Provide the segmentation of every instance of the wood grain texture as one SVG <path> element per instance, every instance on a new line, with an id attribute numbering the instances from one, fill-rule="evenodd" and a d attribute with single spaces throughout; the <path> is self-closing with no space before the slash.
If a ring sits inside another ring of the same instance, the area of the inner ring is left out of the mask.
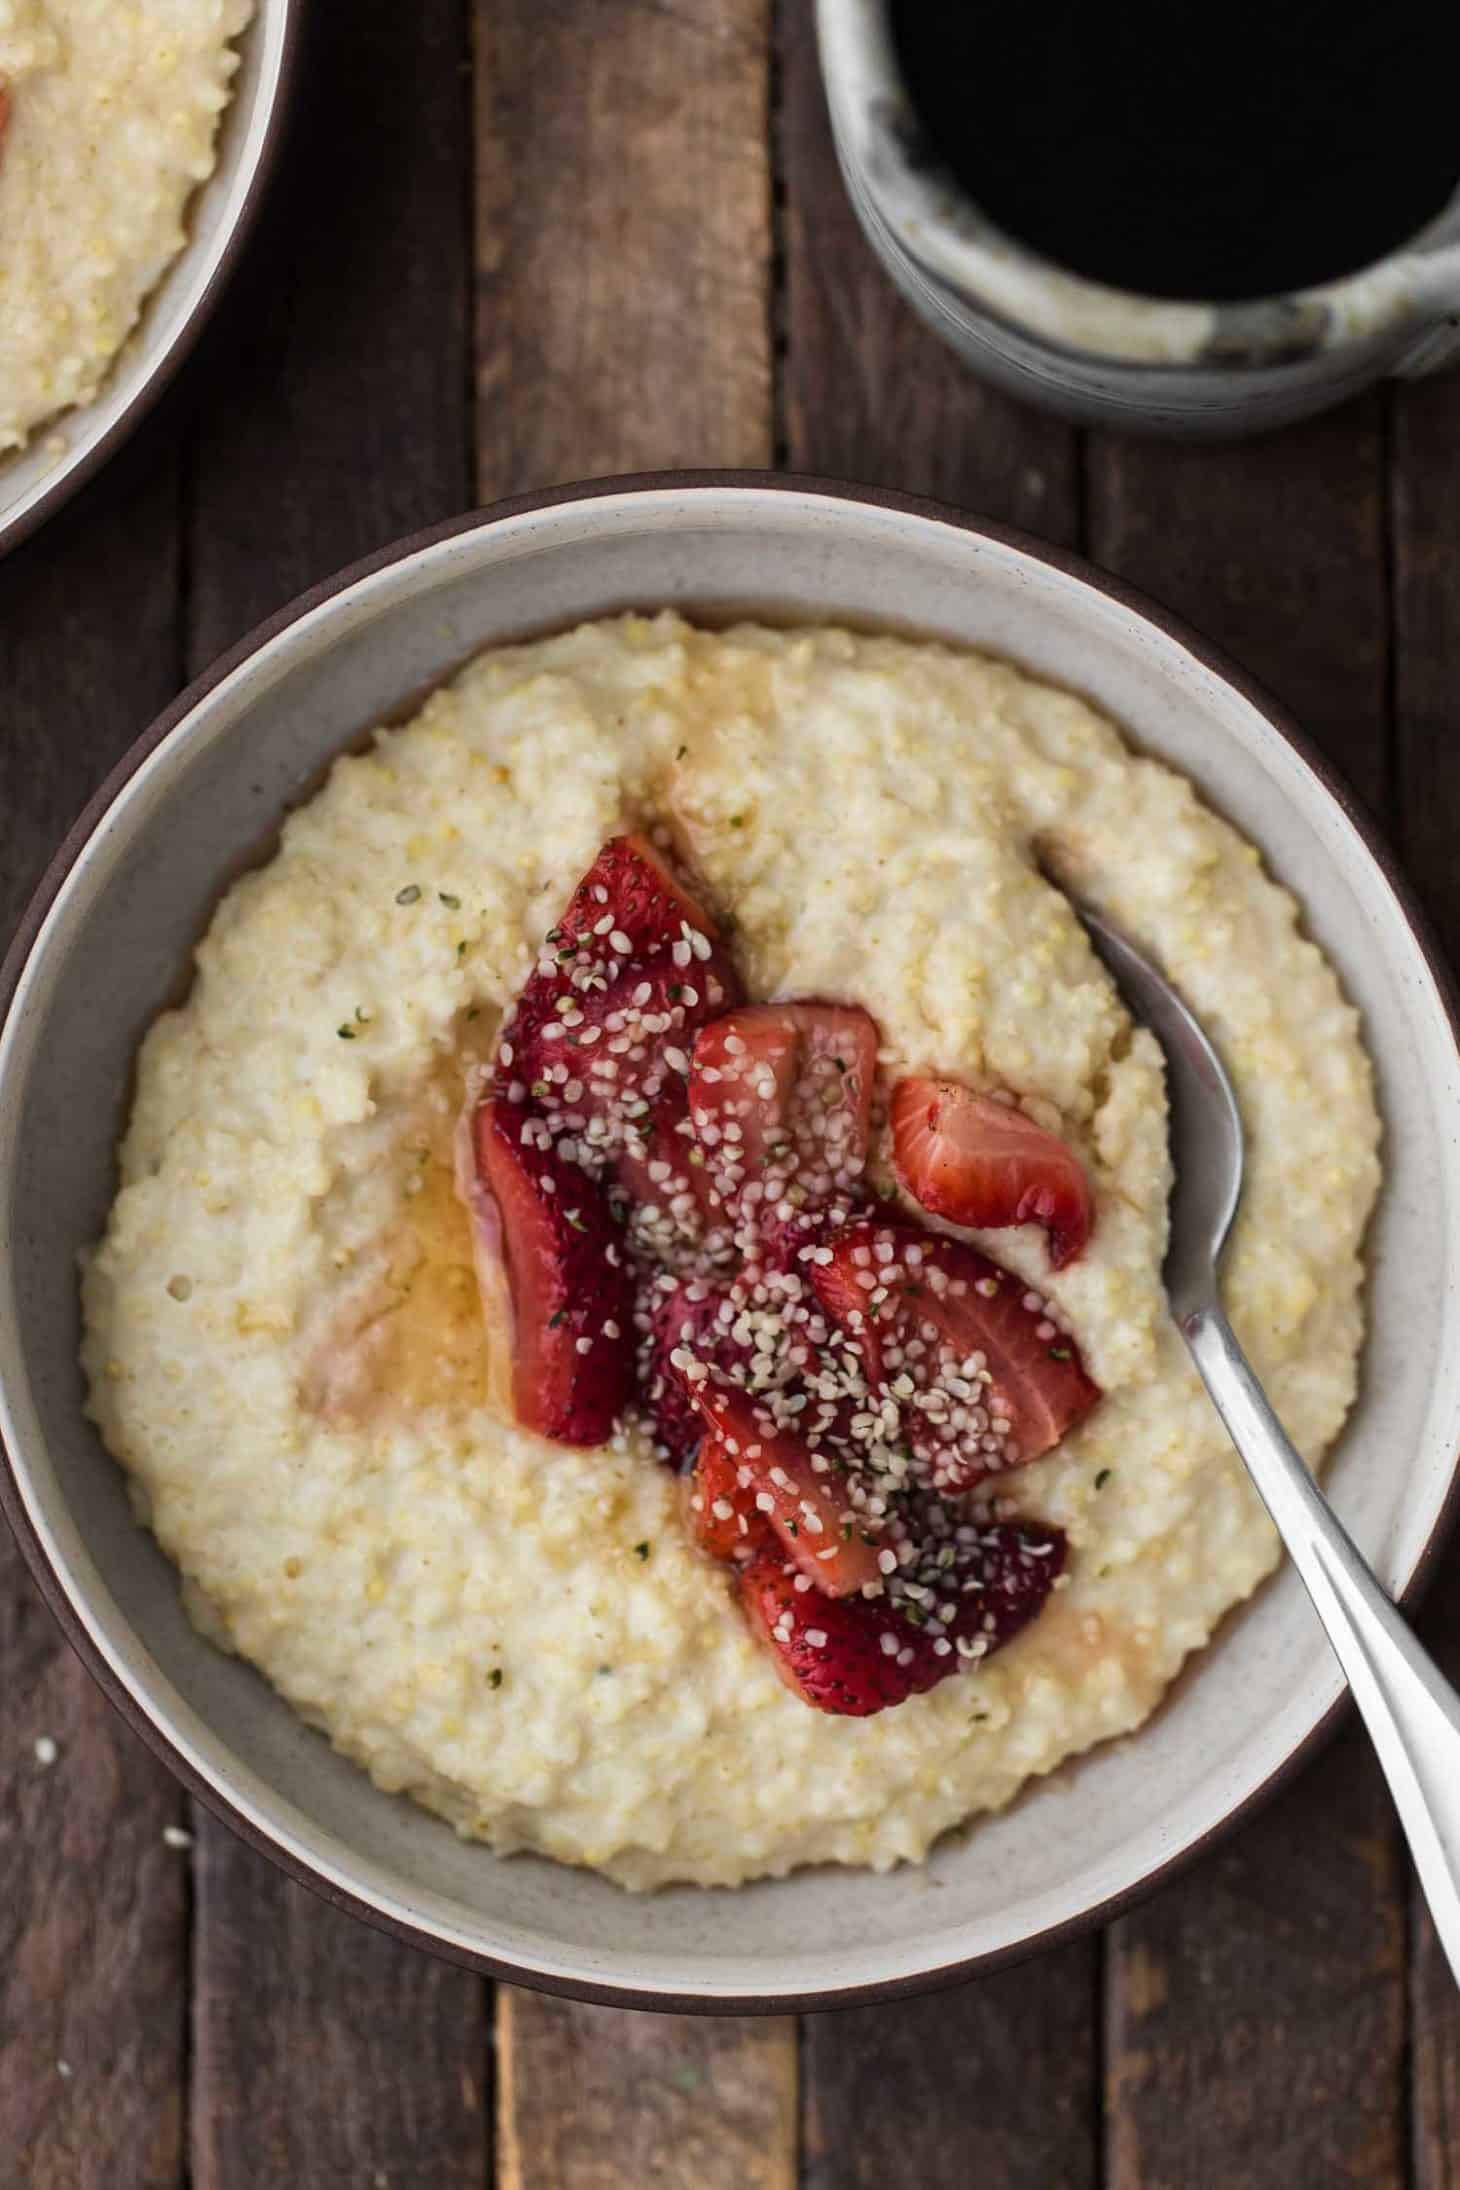
<path id="1" fill-rule="evenodd" d="M 0 563 L 0 939 L 7 942 L 41 874 L 74 818 L 117 760 L 174 691 L 178 659 L 175 435 L 178 413 L 175 399 L 116 461 L 38 536 Z"/>
<path id="2" fill-rule="evenodd" d="M 663 466 L 761 466 L 771 458 L 770 230 L 768 0 L 481 0 L 477 10 L 477 421 L 480 498 L 597 474 Z"/>
<path id="3" fill-rule="evenodd" d="M 20 2190 L 172 2190 L 182 2182 L 187 1865 L 161 1836 L 183 1816 L 180 1792 L 99 1694 L 30 1584 L 8 1535 L 0 1526 L 0 2179 Z M 0 566 L 0 936 L 8 936 L 42 868 L 89 793 L 172 691 L 176 660 L 175 469 L 167 425 L 155 428 L 40 537 Z"/>
<path id="4" fill-rule="evenodd" d="M 201 1834 L 195 1873 L 197 1954 L 194 2002 L 192 2190 L 454 2190 L 484 2190 L 488 2180 L 489 2033 L 484 1989 L 465 1972 L 396 1943 L 307 1893 L 225 1831 Z"/>
<path id="5" fill-rule="evenodd" d="M 1460 667 L 1460 376 L 1440 378 L 1392 390 L 1392 525 L 1396 638 L 1397 830 L 1404 863 L 1426 902 L 1453 967 L 1460 962 L 1460 862 L 1455 854 L 1460 815 L 1460 746 L 1456 733 Z M 1417 2190 L 1460 2190 L 1460 1997 L 1418 1890 L 1412 1890 L 1411 2042 L 1414 2181 Z M 1430 1587 L 1419 1627 L 1451 1680 L 1460 1682 L 1460 1555 L 1453 1546 Z"/>
<path id="6" fill-rule="evenodd" d="M 772 2018 L 696 2018 L 598 2009 L 505 1987 L 499 1995 L 498 2190 L 759 2190 L 795 2190 L 797 2088 L 794 2022 Z"/>
<path id="7" fill-rule="evenodd" d="M 1402 2090 L 1404 1946 L 1403 1888 L 1392 1817 L 1364 1735 L 1352 1728 L 1300 1782 L 1227 1847 L 1112 1929 L 1109 1963 L 1107 2126 L 1109 2190 L 1291 2190 L 1297 2185 L 1385 2190 L 1406 2182 Z"/>
<path id="8" fill-rule="evenodd" d="M 201 363 L 208 391 L 189 452 L 187 648 L 191 673 L 303 588 L 405 533 L 456 514 L 470 502 L 470 126 L 466 0 L 355 0 L 349 8 L 308 8 L 294 120 L 259 229 L 206 341 Z"/>
<path id="9" fill-rule="evenodd" d="M 210 396 L 193 441 L 189 487 L 187 643 L 192 670 L 297 591 L 393 536 L 454 514 L 470 497 L 468 31 L 460 0 L 365 0 L 349 9 L 312 9 L 295 129 L 259 235 L 207 350 Z M 196 2190 L 346 2190 L 481 2190 L 490 2173 L 489 2026 L 485 1988 L 471 1973 L 431 1960 L 346 1918 L 281 1878 L 203 1813 L 197 1819 L 192 2180 Z"/>
<path id="10" fill-rule="evenodd" d="M 1388 2190 L 1406 2179 L 1402 2096 L 1405 1904 L 1397 1836 L 1387 1793 L 1362 1736 L 1353 1729 L 1232 1844 L 1112 1929 L 1108 1967 L 1107 2180 L 1112 2190 L 1287 2190 L 1311 2183 Z M 1218 450 L 1092 438 L 1087 487 L 1094 556 L 1185 615 L 1270 687 L 1376 809 L 1389 804 L 1388 625 L 1384 567 L 1384 447 L 1377 396 L 1281 436 Z"/>
<path id="11" fill-rule="evenodd" d="M 0 2179 L 34 2190 L 109 2190 L 123 2181 L 139 2190 L 172 2190 L 182 2182 L 187 1857 L 162 1839 L 183 1818 L 180 1791 L 102 1698 L 21 1573 L 18 1556 L 6 1536 L 0 1544 L 0 2018 Z"/>
<path id="12" fill-rule="evenodd" d="M 1093 2190 L 1098 2178 L 1098 2077 L 1093 2035 L 1098 2025 L 1098 1961 L 1089 1944 L 1081 1941 L 953 1991 L 887 2006 L 810 2016 L 805 2024 L 805 2190 L 967 2190 L 975 2181 L 981 2190 Z"/>
<path id="13" fill-rule="evenodd" d="M 1385 467 L 1378 395 L 1288 431 L 1233 445 L 1174 444 L 1093 434 L 1088 441 L 1087 484 L 1088 549 L 1094 559 L 1189 620 L 1278 698 L 1377 813 L 1388 810 L 1390 768 L 1386 689 L 1389 647 L 1384 538 Z"/>
<path id="14" fill-rule="evenodd" d="M 780 456 L 791 468 L 945 499 L 1069 546 L 1078 541 L 1079 437 L 1074 429 L 1022 407 L 972 377 L 953 353 L 919 320 L 886 278 L 858 226 L 838 170 L 819 74 L 812 0 L 784 0 L 779 27 L 778 167 L 783 194 L 784 270 L 778 316 L 782 332 Z"/>
<path id="15" fill-rule="evenodd" d="M 788 0 L 782 12 L 778 149 L 785 204 L 782 388 L 783 455 L 792 468 L 934 495 L 1070 545 L 1078 544 L 1080 474 L 1078 433 L 980 386 L 912 313 L 886 279 L 858 229 L 838 173 L 820 85 L 810 0 Z M 1088 1940 L 935 1998 L 806 2018 L 803 2049 L 806 2190 L 880 2190 L 895 2183 L 958 2190 L 975 2179 L 989 2190 L 1079 2190 L 1097 2181 L 1099 1949 Z"/>

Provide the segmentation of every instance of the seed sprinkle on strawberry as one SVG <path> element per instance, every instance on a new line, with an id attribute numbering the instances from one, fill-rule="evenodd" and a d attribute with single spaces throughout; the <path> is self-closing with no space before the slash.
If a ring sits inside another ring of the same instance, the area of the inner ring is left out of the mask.
<path id="1" fill-rule="evenodd" d="M 507 1265 L 515 1333 L 514 1407 L 523 1423 L 567 1442 L 601 1439 L 636 1406 L 665 1459 L 683 1471 L 682 1512 L 691 1537 L 738 1574 L 745 1610 L 791 1688 L 816 1708 L 860 1716 L 896 1704 L 988 1654 L 1037 1614 L 1065 1563 L 1061 1531 L 994 1519 L 979 1486 L 1049 1449 L 1100 1397 L 1052 1305 L 972 1247 L 877 1209 L 864 1175 L 878 1109 L 879 1030 L 860 1008 L 813 1001 L 749 1005 L 716 926 L 641 835 L 608 841 L 548 936 L 503 1027 L 487 1088 L 473 1092 L 475 1173 L 464 1186 L 484 1268 Z M 1018 1190 L 1066 1250 L 1070 1229 L 1020 1172 Z M 928 1102 L 892 1092 L 892 1116 L 927 1126 Z M 939 1082 L 940 1117 L 975 1115 Z M 1076 1160 L 1047 1134 L 1066 1187 Z M 936 1190 L 947 1190 L 947 1154 L 939 1143 Z M 1033 1145 L 1031 1127 L 1015 1152 L 1027 1170 Z"/>

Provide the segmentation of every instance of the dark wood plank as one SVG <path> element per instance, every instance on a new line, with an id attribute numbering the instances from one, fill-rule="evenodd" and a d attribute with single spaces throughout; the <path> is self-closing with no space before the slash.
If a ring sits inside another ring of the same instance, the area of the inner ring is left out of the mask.
<path id="1" fill-rule="evenodd" d="M 659 466 L 765 464 L 771 456 L 770 185 L 767 151 L 769 0 L 478 0 L 477 21 L 478 472 L 482 498 L 577 477 Z"/>
<path id="2" fill-rule="evenodd" d="M 1214 447 L 1091 435 L 1087 465 L 1088 547 L 1094 559 L 1185 617 L 1271 690 L 1378 814 L 1388 810 L 1390 770 L 1386 688 L 1389 643 L 1384 540 L 1384 450 L 1378 397 L 1372 397 L 1280 435 Z"/>
<path id="3" fill-rule="evenodd" d="M 1393 547 L 1396 631 L 1397 826 L 1401 851 L 1436 923 L 1452 964 L 1460 963 L 1460 867 L 1454 848 L 1460 813 L 1460 745 L 1455 734 L 1460 675 L 1460 377 L 1453 375 L 1393 390 L 1391 443 Z M 1417 2190 L 1460 2190 L 1460 1997 L 1422 1900 L 1416 1891 L 1413 1908 L 1411 1981 L 1414 2179 Z M 1420 1629 L 1452 1680 L 1460 1681 L 1460 1557 L 1453 1548 L 1430 1588 Z"/>
<path id="4" fill-rule="evenodd" d="M 604 2011 L 519 1990 L 502 1991 L 499 2016 L 499 2190 L 644 2190 L 644 2185 L 684 2185 L 686 2190 L 796 2190 L 796 2083 L 795 2024 L 788 2019 L 675 2017 L 649 2013 Z"/>
<path id="5" fill-rule="evenodd" d="M 780 317 L 784 341 L 780 393 L 782 459 L 793 469 L 939 497 L 1069 545 L 1078 540 L 1079 438 L 1075 430 L 1025 408 L 973 378 L 954 354 L 917 318 L 883 274 L 857 224 L 836 163 L 817 64 L 812 0 L 786 0 L 780 19 L 780 105 L 776 134 L 783 199 L 784 263 Z"/>
<path id="6" fill-rule="evenodd" d="M 260 227 L 199 360 L 206 393 L 193 442 L 189 477 L 188 656 L 192 673 L 295 593 L 372 549 L 468 506 L 471 486 L 468 0 L 359 0 L 347 9 L 308 9 L 295 121 Z"/>
<path id="7" fill-rule="evenodd" d="M 196 1869 L 196 1918 L 199 1954 L 193 2070 L 193 2181 L 199 2190 L 272 2190 L 294 2183 L 311 2190 L 408 2190 L 487 2190 L 489 2024 L 484 1989 L 462 1971 L 415 1952 L 317 1900 L 220 1828 L 201 1834 Z"/>
<path id="8" fill-rule="evenodd" d="M 186 1855 L 163 1840 L 184 1815 L 181 1794 L 92 1685 L 31 1586 L 6 1531 L 0 1531 L 0 2178 L 22 2190 L 172 2190 L 183 2181 L 184 1990 L 186 1966 Z M 0 567 L 0 930 L 5 939 L 48 857 L 92 789 L 173 690 L 177 654 L 176 473 L 166 426 L 155 429 L 42 535 Z"/>
<path id="9" fill-rule="evenodd" d="M 909 310 L 881 272 L 858 229 L 838 173 L 824 109 L 809 0 L 790 0 L 782 15 L 779 155 L 785 198 L 782 394 L 783 459 L 794 468 L 932 494 L 1071 545 L 1079 540 L 1079 437 L 1071 428 L 1027 410 L 979 384 Z M 1099 1945 L 1083 1942 L 950 1993 L 891 2006 L 806 2018 L 804 2041 L 805 2180 L 809 2190 L 862 2190 L 903 2182 L 956 2190 L 975 2178 L 991 2190 L 1081 2190 L 1097 2180 Z M 870 2105 L 873 2092 L 895 2094 L 895 2104 Z"/>
<path id="10" fill-rule="evenodd" d="M 765 0 L 617 0 L 481 0 L 477 13 L 478 484 L 482 498 L 577 477 L 670 465 L 765 465 L 772 457 L 768 7 Z M 500 2176 L 506 2190 L 636 2190 L 647 2182 L 695 2190 L 744 2185 L 780 2190 L 794 2182 L 796 2053 L 792 2022 L 670 2018 L 604 2010 L 503 1990 L 498 2025 Z"/>
<path id="11" fill-rule="evenodd" d="M 208 350 L 209 399 L 194 442 L 190 483 L 188 657 L 194 670 L 296 590 L 395 535 L 454 513 L 470 496 L 468 33 L 460 0 L 364 1 L 348 10 L 313 10 L 296 129 L 259 238 Z M 192 2179 L 197 2190 L 253 2190 L 284 2183 L 363 2190 L 429 2181 L 442 2190 L 479 2190 L 489 2177 L 488 2030 L 485 1988 L 469 1973 L 419 1955 L 345 1918 L 274 1874 L 201 1813 L 197 1821 Z"/>
<path id="12" fill-rule="evenodd" d="M 1387 1794 L 1363 1739 L 1352 1731 L 1234 1843 L 1111 1931 L 1108 2006 L 1108 2181 L 1112 2190 L 1269 2190 L 1301 2183 L 1354 2184 L 1377 2190 L 1403 2183 L 1404 1905 L 1399 1849 Z M 1271 687 L 1377 809 L 1389 796 L 1383 441 L 1377 398 L 1278 437 L 1216 450 L 1092 437 L 1087 485 L 1091 546 L 1096 558 L 1179 610 Z"/>
<path id="13" fill-rule="evenodd" d="M 1078 1943 L 953 1991 L 888 2006 L 809 2016 L 805 2026 L 805 2190 L 880 2190 L 905 2183 L 923 2190 L 1015 2190 L 1092 2190 L 1098 2179 L 1096 2032 L 1098 2025 L 1098 1959 L 1089 1943 Z"/>
<path id="14" fill-rule="evenodd" d="M 1279 2190 L 1307 2184 L 1389 2190 L 1406 2182 L 1402 2092 L 1404 1933 L 1403 1890 L 1390 1810 L 1363 1735 L 1352 1730 L 1300 1783 L 1219 1854 L 1112 1930 L 1109 1966 L 1108 2182 L 1112 2190 Z"/>
<path id="15" fill-rule="evenodd" d="M 1411 2057 L 1411 2141 L 1414 2190 L 1460 2190 L 1460 1994 L 1421 1893 L 1412 1883 L 1410 1971 Z M 1420 1632 L 1453 1683 L 1460 1684 L 1460 1556 L 1452 1549 L 1432 1582 Z"/>

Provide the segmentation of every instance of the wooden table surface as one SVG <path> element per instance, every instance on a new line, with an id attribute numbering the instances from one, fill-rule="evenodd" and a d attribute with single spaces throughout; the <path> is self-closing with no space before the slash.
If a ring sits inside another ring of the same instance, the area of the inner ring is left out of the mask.
<path id="1" fill-rule="evenodd" d="M 1170 447 L 1074 431 L 985 392 L 908 316 L 855 232 L 829 149 L 805 0 L 322 0 L 311 23 L 297 108 L 261 230 L 206 342 L 155 419 L 74 505 L 0 569 L 0 923 L 8 929 L 53 846 L 102 773 L 187 677 L 300 588 L 392 537 L 495 496 L 597 473 L 673 465 L 780 466 L 930 493 L 1076 547 L 1190 617 L 1284 699 L 1387 825 L 1452 947 L 1460 938 L 1460 756 L 1450 718 L 1460 683 L 1460 377 L 1383 389 L 1311 425 L 1237 448 Z M 1106 1933 L 931 2000 L 801 2019 L 687 2020 L 592 2009 L 488 1985 L 331 1912 L 193 1809 L 73 1661 L 6 1542 L 0 1546 L 0 2184 L 46 2190 L 604 2190 L 963 2190 L 1314 2190 L 1460 2186 L 1460 2014 L 1364 1743 L 1351 1730 L 1237 1837 Z M 1459 1563 L 1450 1559 L 1422 1621 L 1430 1642 L 1460 1674 Z"/>

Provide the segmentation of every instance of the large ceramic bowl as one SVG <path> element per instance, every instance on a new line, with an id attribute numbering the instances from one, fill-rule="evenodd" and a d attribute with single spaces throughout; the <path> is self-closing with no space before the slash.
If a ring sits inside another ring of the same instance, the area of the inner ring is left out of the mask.
<path id="1" fill-rule="evenodd" d="M 290 1870 L 357 1912 L 496 1973 L 601 1999 L 713 2009 L 836 2002 L 945 1981 L 1089 1923 L 1143 1890 L 1271 1787 L 1336 1707 L 1341 1680 L 1296 1578 L 1285 1571 L 1223 1629 L 1148 1727 L 1033 1786 L 1011 1811 L 941 1845 L 928 1866 L 879 1876 L 827 1869 L 733 1891 L 680 1888 L 635 1898 L 594 1876 L 464 1843 L 409 1802 L 384 1795 L 301 1724 L 250 1668 L 203 1643 L 182 1615 L 175 1573 L 130 1516 L 121 1478 L 84 1419 L 77 1363 L 77 1251 L 100 1231 L 113 1185 L 113 1153 L 139 1034 L 176 985 L 221 886 L 261 848 L 331 756 L 485 645 L 621 608 L 669 603 L 714 618 L 744 610 L 906 627 L 994 649 L 1092 696 L 1144 746 L 1187 770 L 1301 893 L 1310 923 L 1363 1011 L 1387 1117 L 1386 1180 L 1371 1243 L 1371 1325 L 1360 1403 L 1332 1463 L 1331 1487 L 1342 1516 L 1389 1586 L 1410 1586 L 1436 1543 L 1460 1448 L 1460 1350 L 1452 1342 L 1460 1245 L 1460 1060 L 1441 979 L 1400 887 L 1358 816 L 1264 699 L 1181 629 L 1098 574 L 1025 540 L 924 505 L 798 483 L 698 476 L 606 484 L 513 503 L 389 551 L 287 609 L 181 698 L 105 786 L 60 853 L 0 982 L 9 1003 L 0 1045 L 0 1430 L 11 1461 L 4 1499 L 48 1600 L 107 1691 L 198 1794 Z"/>
<path id="2" fill-rule="evenodd" d="M 87 480 L 140 422 L 194 344 L 232 269 L 258 207 L 278 143 L 294 57 L 302 0 L 254 0 L 254 13 L 238 42 L 240 63 L 220 125 L 215 170 L 194 195 L 186 215 L 188 240 L 152 294 L 95 399 L 38 428 L 25 449 L 0 456 L 0 555 L 20 542 Z"/>

